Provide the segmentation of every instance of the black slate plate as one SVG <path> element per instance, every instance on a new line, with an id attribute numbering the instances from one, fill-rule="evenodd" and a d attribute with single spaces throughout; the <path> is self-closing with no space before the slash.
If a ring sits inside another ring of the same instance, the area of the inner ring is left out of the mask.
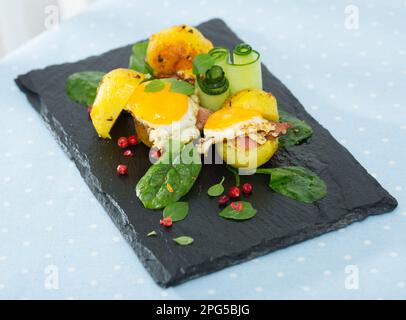
<path id="1" fill-rule="evenodd" d="M 206 193 L 208 187 L 218 182 L 222 176 L 227 176 L 226 188 L 233 184 L 233 178 L 223 165 L 205 165 L 198 181 L 186 198 L 191 208 L 191 213 L 185 221 L 176 224 L 172 230 L 165 230 L 159 226 L 160 212 L 145 210 L 135 195 L 134 186 L 150 166 L 147 147 L 137 146 L 135 159 L 125 159 L 116 145 L 117 137 L 134 133 L 131 117 L 122 115 L 113 131 L 113 142 L 99 139 L 90 121 L 85 108 L 69 101 L 65 94 L 65 80 L 71 73 L 87 70 L 108 70 L 127 66 L 132 46 L 128 46 L 71 64 L 64 64 L 30 72 L 19 77 L 16 81 L 67 154 L 72 158 L 86 182 L 158 284 L 165 287 L 178 284 L 185 281 L 250 259 L 348 225 L 353 222 L 362 220 L 371 215 L 389 212 L 397 206 L 397 202 L 321 125 L 308 114 L 300 103 L 285 86 L 264 67 L 264 89 L 271 91 L 278 100 L 280 108 L 287 111 L 308 122 L 314 128 L 314 135 L 308 142 L 288 150 L 281 150 L 268 166 L 298 165 L 306 167 L 320 175 L 328 184 L 328 196 L 316 204 L 299 203 L 269 191 L 267 177 L 261 175 L 244 177 L 242 181 L 250 181 L 256 190 L 250 199 L 259 212 L 254 219 L 242 223 L 225 220 L 217 216 L 219 209 L 215 199 L 209 199 Z M 202 24 L 198 28 L 217 45 L 232 48 L 241 41 L 221 20 L 215 19 Z M 190 235 L 196 240 L 192 247 L 177 246 L 171 239 L 181 235 Z M 118 178 L 115 171 L 118 163 L 129 164 L 129 177 Z M 151 239 L 146 236 L 151 230 L 156 230 L 159 236 Z"/>

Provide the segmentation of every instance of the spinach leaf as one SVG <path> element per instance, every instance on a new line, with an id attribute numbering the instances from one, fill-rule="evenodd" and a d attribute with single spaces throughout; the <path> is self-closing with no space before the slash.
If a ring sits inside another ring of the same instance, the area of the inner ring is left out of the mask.
<path id="1" fill-rule="evenodd" d="M 195 87 L 191 84 L 185 81 L 176 79 L 174 78 L 163 79 L 171 84 L 171 86 L 170 91 L 173 92 L 182 94 L 190 96 L 191 95 L 195 92 Z"/>
<path id="2" fill-rule="evenodd" d="M 209 54 L 197 54 L 193 60 L 192 65 L 192 71 L 194 75 L 201 75 L 206 73 L 206 71 L 210 69 L 214 65 L 216 61 L 215 57 L 214 57 Z"/>
<path id="3" fill-rule="evenodd" d="M 173 239 L 173 241 L 180 245 L 185 246 L 187 246 L 193 244 L 194 240 L 193 238 L 186 236 L 183 236 Z"/>
<path id="4" fill-rule="evenodd" d="M 170 204 L 164 209 L 163 216 L 165 218 L 172 218 L 172 222 L 176 222 L 184 220 L 187 216 L 189 211 L 189 207 L 188 203 L 184 202 L 177 202 Z"/>
<path id="5" fill-rule="evenodd" d="M 195 91 L 195 87 L 189 83 L 188 83 L 184 81 L 173 78 L 168 78 L 166 79 L 155 79 L 149 82 L 145 87 L 144 91 L 147 92 L 159 92 L 163 90 L 165 86 L 165 82 L 170 84 L 170 92 L 180 93 L 181 94 L 188 95 L 192 95 Z"/>
<path id="6" fill-rule="evenodd" d="M 208 189 L 208 195 L 212 197 L 216 197 L 219 196 L 224 193 L 224 188 L 223 184 L 225 180 L 224 176 L 219 184 L 214 185 Z"/>
<path id="7" fill-rule="evenodd" d="M 97 89 L 102 78 L 105 74 L 104 72 L 94 71 L 88 71 L 84 72 L 75 73 L 68 77 L 66 84 L 66 92 L 69 98 L 75 102 L 88 106 L 93 105 L 95 98 L 97 94 Z"/>
<path id="8" fill-rule="evenodd" d="M 241 201 L 237 202 L 233 202 L 222 211 L 221 211 L 219 215 L 224 218 L 227 219 L 243 221 L 241 220 L 247 220 L 252 218 L 256 215 L 257 211 L 257 210 L 253 208 L 251 204 L 248 202 Z"/>
<path id="9" fill-rule="evenodd" d="M 148 41 L 145 41 L 134 44 L 132 48 L 132 53 L 130 57 L 129 66 L 129 68 L 141 73 L 153 75 L 153 71 L 146 61 L 147 50 L 149 42 Z"/>
<path id="10" fill-rule="evenodd" d="M 287 134 L 280 137 L 279 140 L 281 146 L 286 148 L 289 147 L 300 144 L 302 142 L 312 136 L 313 132 L 312 128 L 308 124 L 303 121 L 284 111 L 280 111 L 280 122 L 287 122 L 291 124 L 291 128 L 287 129 Z"/>
<path id="11" fill-rule="evenodd" d="M 312 203 L 325 197 L 327 193 L 327 187 L 324 181 L 308 169 L 301 167 L 280 167 L 282 168 L 259 169 L 258 168 L 257 173 L 271 174 L 269 186 L 276 192 L 295 200 L 307 203 Z"/>
<path id="12" fill-rule="evenodd" d="M 155 92 L 159 92 L 163 90 L 165 85 L 163 81 L 163 80 L 158 79 L 154 79 L 145 86 L 144 91 L 147 92 L 153 93 Z"/>
<path id="13" fill-rule="evenodd" d="M 200 173 L 202 166 L 200 156 L 192 143 L 185 145 L 171 142 L 162 157 L 153 165 L 150 168 L 145 175 L 141 178 L 136 187 L 136 192 L 138 197 L 145 207 L 149 209 L 159 209 L 167 207 L 170 204 L 176 202 L 190 191 Z"/>

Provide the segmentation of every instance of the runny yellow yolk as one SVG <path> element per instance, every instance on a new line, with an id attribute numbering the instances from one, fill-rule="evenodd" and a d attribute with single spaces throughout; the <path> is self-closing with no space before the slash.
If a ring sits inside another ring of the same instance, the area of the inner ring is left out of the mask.
<path id="1" fill-rule="evenodd" d="M 261 113 L 254 110 L 239 108 L 224 108 L 212 114 L 206 122 L 205 129 L 218 130 L 225 129 L 234 125 L 241 122 L 247 121 L 255 117 L 261 117 Z"/>
<path id="2" fill-rule="evenodd" d="M 137 119 L 156 125 L 169 125 L 177 121 L 181 120 L 183 116 L 187 113 L 188 107 L 188 96 L 170 91 L 170 84 L 166 82 L 164 89 L 158 92 L 145 92 L 145 88 L 146 84 L 142 84 L 137 87 L 129 101 L 128 108 Z"/>

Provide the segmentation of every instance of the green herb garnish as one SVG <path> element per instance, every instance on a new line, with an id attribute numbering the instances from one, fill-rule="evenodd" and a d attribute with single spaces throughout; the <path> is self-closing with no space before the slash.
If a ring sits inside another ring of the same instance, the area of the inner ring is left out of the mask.
<path id="1" fill-rule="evenodd" d="M 186 236 L 182 236 L 174 239 L 172 240 L 177 243 L 177 244 L 182 246 L 186 246 L 190 245 L 194 243 L 194 239 L 190 237 Z"/>
<path id="2" fill-rule="evenodd" d="M 292 126 L 287 131 L 286 135 L 280 136 L 279 141 L 280 145 L 285 148 L 300 144 L 302 142 L 312 136 L 313 132 L 312 128 L 308 124 L 301 120 L 288 113 L 283 111 L 279 111 L 280 119 L 281 122 L 287 122 Z"/>
<path id="3" fill-rule="evenodd" d="M 146 235 L 148 236 L 146 237 L 153 237 L 157 236 L 157 232 L 156 231 L 152 231 Z"/>
<path id="4" fill-rule="evenodd" d="M 159 92 L 163 90 L 165 86 L 165 82 L 170 84 L 170 92 L 180 93 L 181 94 L 187 95 L 191 95 L 195 92 L 195 87 L 189 83 L 186 82 L 181 80 L 178 80 L 174 78 L 170 78 L 166 79 L 155 79 L 151 81 L 147 84 L 146 85 L 144 89 L 145 92 Z"/>
<path id="5" fill-rule="evenodd" d="M 172 78 L 171 78 L 163 80 L 169 82 L 171 85 L 170 91 L 173 92 L 182 94 L 187 95 L 191 95 L 194 93 L 195 89 L 195 87 L 191 84 L 185 81 L 179 80 Z"/>
<path id="6" fill-rule="evenodd" d="M 146 61 L 147 50 L 149 42 L 148 41 L 145 41 L 134 44 L 132 48 L 132 53 L 130 57 L 129 66 L 129 68 L 141 73 L 153 75 L 153 71 Z"/>
<path id="7" fill-rule="evenodd" d="M 308 169 L 301 167 L 282 167 L 280 168 L 257 169 L 256 173 L 267 174 L 271 175 L 270 179 L 269 186 L 276 192 L 295 200 L 307 203 L 312 203 L 325 197 L 327 193 L 327 187 L 324 181 Z"/>
<path id="8" fill-rule="evenodd" d="M 212 197 L 216 197 L 222 195 L 224 192 L 224 188 L 223 184 L 225 180 L 225 177 L 223 177 L 220 183 L 214 185 L 208 189 L 208 195 Z"/>
<path id="9" fill-rule="evenodd" d="M 173 222 L 177 222 L 183 220 L 187 217 L 189 211 L 189 207 L 188 203 L 184 202 L 177 202 L 175 203 L 170 204 L 164 209 L 163 214 L 163 218 L 167 218 L 171 217 Z"/>
<path id="10" fill-rule="evenodd" d="M 151 81 L 147 84 L 146 85 L 144 89 L 145 92 L 150 92 L 150 93 L 154 92 L 158 92 L 163 90 L 165 85 L 163 81 L 158 79 L 156 79 Z"/>
<path id="11" fill-rule="evenodd" d="M 215 57 L 209 54 L 199 54 L 194 57 L 192 65 L 192 70 L 194 75 L 201 75 L 206 73 L 206 71 L 210 69 L 214 65 L 216 61 Z"/>
<path id="12" fill-rule="evenodd" d="M 171 141 L 162 157 L 153 165 L 150 168 L 137 184 L 136 189 L 137 196 L 146 208 L 151 209 L 159 209 L 167 207 L 169 204 L 174 203 L 190 191 L 200 173 L 202 166 L 200 156 L 192 143 L 185 145 Z"/>
<path id="13" fill-rule="evenodd" d="M 238 201 L 240 202 L 233 202 L 222 211 L 220 212 L 219 216 L 228 219 L 241 221 L 246 220 L 253 218 L 256 214 L 257 210 L 253 208 L 251 204 L 248 202 L 242 201 Z"/>
<path id="14" fill-rule="evenodd" d="M 105 74 L 104 72 L 94 71 L 86 71 L 84 72 L 75 73 L 68 77 L 66 84 L 66 92 L 69 98 L 74 101 L 80 104 L 87 106 L 93 105 L 95 98 L 97 94 L 97 90 L 100 82 Z"/>

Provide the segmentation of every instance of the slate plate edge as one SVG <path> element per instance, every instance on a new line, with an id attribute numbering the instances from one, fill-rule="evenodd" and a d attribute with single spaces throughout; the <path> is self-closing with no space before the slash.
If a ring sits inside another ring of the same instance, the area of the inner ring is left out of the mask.
<path id="1" fill-rule="evenodd" d="M 290 235 L 267 242 L 262 242 L 249 253 L 239 254 L 206 262 L 186 270 L 181 270 L 175 275 L 170 275 L 162 264 L 155 257 L 152 252 L 142 245 L 138 239 L 138 235 L 133 228 L 128 222 L 126 214 L 114 200 L 106 195 L 109 201 L 106 201 L 102 191 L 96 187 L 97 177 L 91 174 L 86 165 L 87 161 L 77 152 L 72 151 L 77 150 L 71 140 L 63 141 L 55 132 L 64 129 L 58 125 L 58 121 L 48 113 L 46 105 L 42 104 L 40 98 L 33 92 L 27 90 L 24 83 L 28 78 L 30 72 L 23 76 L 19 76 L 16 80 L 17 85 L 26 93 L 31 103 L 40 114 L 44 121 L 47 127 L 70 159 L 74 161 L 81 175 L 92 192 L 105 209 L 126 240 L 134 250 L 144 266 L 159 285 L 163 287 L 173 286 L 190 280 L 219 270 L 230 266 L 239 264 L 252 259 L 291 245 L 316 237 L 322 234 L 342 228 L 354 222 L 365 220 L 369 215 L 383 213 L 387 208 L 381 207 L 375 208 L 375 212 L 366 211 L 361 208 L 353 212 L 348 213 L 345 217 L 332 224 L 320 226 L 317 230 L 310 228 L 302 231 L 294 235 Z M 297 105 L 301 105 L 297 99 L 283 83 L 270 73 L 268 69 L 264 67 L 268 75 L 276 79 L 284 88 L 288 94 L 295 98 L 295 109 L 297 112 Z M 393 207 L 397 205 L 396 200 L 388 192 L 387 197 L 392 200 Z M 197 272 L 193 269 L 201 269 L 203 264 L 206 271 L 202 272 Z M 382 188 L 376 179 L 371 179 L 378 185 L 387 192 L 384 188 Z M 210 23 L 218 19 L 213 19 L 202 24 Z M 345 151 L 353 156 L 347 149 L 343 147 Z M 98 56 L 93 56 L 83 60 L 94 58 Z M 314 119 L 309 113 L 308 115 Z M 370 174 L 361 166 L 367 172 L 368 176 Z"/>

